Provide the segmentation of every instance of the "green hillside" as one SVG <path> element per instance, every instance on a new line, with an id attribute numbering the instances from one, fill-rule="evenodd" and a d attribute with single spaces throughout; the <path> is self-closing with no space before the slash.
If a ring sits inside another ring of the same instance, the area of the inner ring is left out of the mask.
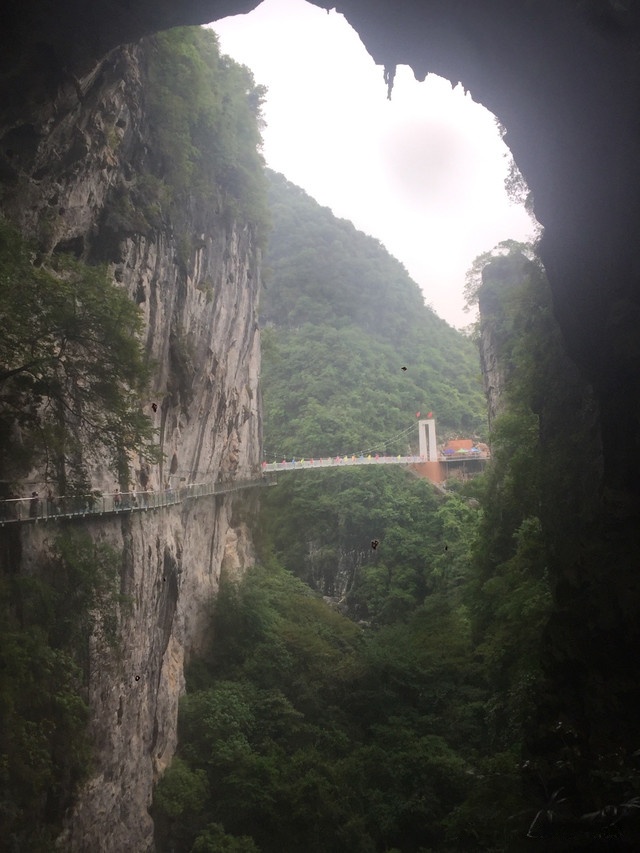
<path id="1" fill-rule="evenodd" d="M 485 405 L 481 390 L 477 350 L 471 342 L 425 307 L 421 292 L 404 267 L 378 241 L 356 230 L 352 223 L 338 219 L 278 173 L 269 172 L 269 191 L 273 230 L 265 256 L 266 286 L 261 305 L 261 317 L 264 328 L 262 381 L 265 409 L 265 447 L 268 458 L 383 450 L 383 441 L 411 427 L 417 412 L 435 411 L 440 435 L 455 433 L 473 434 L 483 430 Z M 391 452 L 408 452 L 406 435 L 385 447 Z M 415 446 L 417 430 L 409 435 Z"/>

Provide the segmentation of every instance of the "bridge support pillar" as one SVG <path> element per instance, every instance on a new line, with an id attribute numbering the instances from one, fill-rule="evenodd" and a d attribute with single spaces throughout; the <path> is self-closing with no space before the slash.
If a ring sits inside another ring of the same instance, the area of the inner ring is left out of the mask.
<path id="1" fill-rule="evenodd" d="M 436 440 L 435 419 L 419 420 L 419 455 L 431 462 L 438 462 L 438 452 Z"/>

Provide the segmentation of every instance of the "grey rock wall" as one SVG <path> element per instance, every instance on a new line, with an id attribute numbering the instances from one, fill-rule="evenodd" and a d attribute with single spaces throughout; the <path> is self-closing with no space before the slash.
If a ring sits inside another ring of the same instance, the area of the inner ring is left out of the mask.
<path id="1" fill-rule="evenodd" d="M 500 361 L 500 347 L 495 338 L 493 324 L 481 315 L 479 346 L 480 363 L 484 389 L 487 402 L 488 423 L 491 430 L 497 416 L 504 407 L 504 399 L 505 381 L 504 366 Z"/>
<path id="2" fill-rule="evenodd" d="M 6 215 L 39 240 L 44 252 L 67 249 L 87 259 L 106 262 L 114 278 L 139 305 L 145 320 L 145 347 L 155 363 L 153 386 L 144 407 L 157 429 L 165 460 L 156 466 L 131 458 L 131 484 L 138 489 L 185 483 L 245 479 L 259 472 L 261 433 L 259 394 L 260 347 L 256 313 L 261 259 L 249 228 L 217 210 L 193 210 L 186 219 L 192 249 L 185 258 L 183 244 L 170 227 L 138 229 L 114 215 L 114 199 L 127 199 L 127 189 L 153 143 L 144 133 L 144 49 L 131 46 L 116 51 L 84 78 L 70 83 L 48 108 L 4 133 L 16 141 L 10 157 L 11 176 L 0 205 Z M 189 656 L 206 648 L 208 617 L 223 566 L 239 575 L 254 561 L 248 526 L 236 520 L 238 504 L 253 500 L 246 492 L 236 497 L 208 497 L 169 508 L 87 522 L 92 537 L 110 544 L 122 555 L 121 587 L 132 603 L 121 615 L 121 647 L 117 655 L 94 646 L 89 690 L 95 751 L 93 772 L 68 819 L 58 847 L 66 851 L 145 851 L 153 848 L 152 822 L 148 812 L 154 783 L 169 763 L 176 748 L 177 701 L 184 688 L 184 665 Z M 33 570 L 58 529 L 43 523 L 21 529 L 23 570 Z M 111 491 L 117 485 L 113 473 L 88 453 L 93 488 Z"/>

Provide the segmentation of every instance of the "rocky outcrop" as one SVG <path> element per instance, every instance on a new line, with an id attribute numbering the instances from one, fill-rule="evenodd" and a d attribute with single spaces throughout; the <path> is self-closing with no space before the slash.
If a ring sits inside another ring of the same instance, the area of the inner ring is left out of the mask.
<path id="1" fill-rule="evenodd" d="M 153 849 L 153 825 L 149 812 L 153 784 L 168 765 L 176 748 L 178 700 L 184 689 L 184 664 L 190 654 L 206 652 L 211 603 L 217 590 L 223 564 L 232 562 L 241 573 L 254 559 L 247 528 L 233 518 L 233 503 L 219 496 L 197 500 L 186 506 L 95 522 L 85 526 L 96 542 L 108 544 L 123 555 L 121 590 L 129 602 L 122 608 L 119 645 L 112 654 L 92 645 L 89 688 L 93 769 L 65 823 L 57 848 L 66 851 L 144 851 Z M 52 543 L 58 529 L 49 525 L 40 525 L 23 533 L 22 550 L 23 566 L 36 565 Z"/>
<path id="2" fill-rule="evenodd" d="M 72 251 L 82 258 L 106 263 L 115 281 L 128 291 L 144 314 L 146 351 L 155 364 L 153 384 L 145 409 L 157 429 L 164 458 L 158 465 L 131 459 L 132 486 L 139 490 L 188 483 L 247 479 L 260 470 L 261 423 L 258 382 L 260 358 L 256 313 L 261 259 L 250 227 L 220 209 L 189 208 L 180 233 L 166 220 L 153 226 L 140 210 L 129 204 L 129 190 L 153 143 L 145 134 L 145 47 L 120 48 L 73 85 L 64 86 L 46 110 L 4 139 L 14 140 L 2 210 L 40 242 L 43 252 Z M 93 771 L 66 823 L 59 847 L 67 851 L 139 851 L 152 849 L 152 822 L 148 812 L 154 782 L 170 761 L 175 749 L 178 699 L 184 688 L 184 664 L 189 655 L 205 649 L 209 611 L 223 565 L 239 574 L 254 560 L 247 524 L 236 519 L 234 507 L 253 499 L 210 496 L 161 510 L 89 522 L 90 535 L 122 553 L 121 590 L 131 605 L 121 613 L 120 647 L 116 655 L 94 649 L 89 687 L 94 749 Z M 28 570 L 48 548 L 57 528 L 42 524 L 21 529 L 23 566 Z M 93 459 L 92 486 L 110 491 L 117 485 L 112 473 Z"/>
<path id="3" fill-rule="evenodd" d="M 532 264 L 523 255 L 495 258 L 482 270 L 482 285 L 478 294 L 479 322 L 479 351 L 483 383 L 487 402 L 488 421 L 491 429 L 496 417 L 504 408 L 506 387 L 508 376 L 508 362 L 503 351 L 505 342 L 505 335 L 502 329 L 505 313 L 505 298 L 511 290 L 520 287 L 527 279 L 527 268 Z"/>
<path id="4" fill-rule="evenodd" d="M 487 401 L 488 422 L 490 430 L 501 409 L 501 401 L 503 397 L 505 382 L 504 373 L 498 357 L 498 351 L 490 327 L 487 323 L 482 329 L 479 344 L 479 352 L 484 389 Z"/>

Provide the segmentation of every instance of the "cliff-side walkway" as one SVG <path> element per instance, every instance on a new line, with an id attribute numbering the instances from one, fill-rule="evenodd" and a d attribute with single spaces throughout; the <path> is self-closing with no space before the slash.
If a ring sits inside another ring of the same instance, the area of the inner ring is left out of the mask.
<path id="1" fill-rule="evenodd" d="M 16 497 L 0 501 L 0 527 L 9 523 L 55 521 L 65 518 L 85 517 L 149 511 L 180 504 L 206 496 L 226 494 L 263 486 L 275 485 L 274 474 L 295 471 L 377 465 L 394 465 L 409 466 L 414 473 L 430 479 L 437 487 L 446 476 L 421 470 L 429 465 L 423 456 L 339 456 L 316 459 L 303 459 L 269 463 L 263 462 L 260 474 L 250 479 L 211 483 L 196 483 L 158 490 L 106 493 L 95 492 L 87 495 L 42 497 L 38 492 L 29 497 Z M 486 453 L 467 456 L 467 461 L 487 459 Z M 441 457 L 440 463 L 462 462 L 462 458 Z"/>
<path id="2" fill-rule="evenodd" d="M 269 485 L 274 481 L 265 474 L 254 479 L 217 483 L 198 483 L 157 491 L 116 492 L 107 494 L 97 492 L 87 495 L 80 495 L 64 497 L 42 497 L 37 493 L 25 498 L 13 498 L 0 501 L 0 526 L 16 522 L 28 522 L 55 521 L 66 518 L 110 515 L 155 510 L 184 503 L 206 496 L 227 494 L 251 488 Z"/>

